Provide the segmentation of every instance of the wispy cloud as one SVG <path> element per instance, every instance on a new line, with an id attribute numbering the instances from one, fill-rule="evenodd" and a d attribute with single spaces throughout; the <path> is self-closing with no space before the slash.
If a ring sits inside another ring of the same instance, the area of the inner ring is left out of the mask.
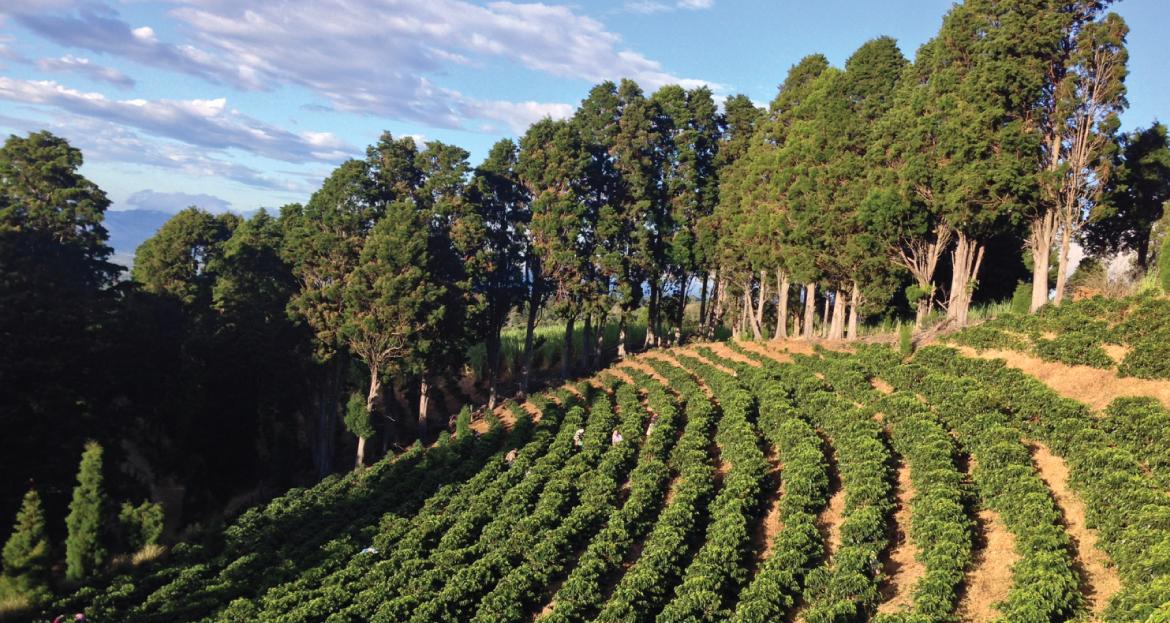
<path id="1" fill-rule="evenodd" d="M 47 58 L 41 59 L 36 62 L 37 67 L 43 71 L 64 72 L 72 72 L 92 79 L 110 84 L 121 89 L 130 89 L 135 85 L 135 81 L 123 73 L 113 68 L 103 66 L 93 62 L 88 58 L 66 55 L 59 58 Z"/>
<path id="2" fill-rule="evenodd" d="M 58 44 L 113 55 L 247 90 L 274 89 L 289 85 L 305 87 L 322 97 L 334 110 L 389 117 L 444 128 L 475 128 L 474 120 L 503 123 L 515 132 L 543 116 L 564 116 L 568 104 L 552 102 L 509 102 L 476 98 L 436 82 L 451 65 L 485 68 L 492 62 L 512 63 L 554 76 L 594 82 L 625 77 L 634 79 L 650 90 L 671 82 L 693 87 L 707 82 L 670 73 L 658 62 L 624 46 L 619 36 L 596 20 L 561 5 L 499 1 L 482 5 L 460 0 L 402 0 L 395 2 L 364 2 L 357 0 L 296 0 L 245 5 L 233 0 L 177 0 L 171 14 L 189 36 L 184 43 L 163 42 L 150 25 L 126 23 L 113 8 L 86 5 L 66 15 L 17 12 L 16 19 L 25 27 Z M 671 6 L 704 9 L 712 0 L 681 0 Z"/>
<path id="3" fill-rule="evenodd" d="M 656 0 L 630 0 L 625 3 L 623 7 L 625 11 L 632 13 L 645 14 L 663 13 L 681 9 L 692 10 L 700 10 L 709 9 L 714 6 L 714 0 L 678 0 L 674 2 L 668 2 Z"/>
<path id="4" fill-rule="evenodd" d="M 297 134 L 249 117 L 229 108 L 225 98 L 184 100 L 110 99 L 99 93 L 78 91 L 52 81 L 24 81 L 0 76 L 0 98 L 22 103 L 50 105 L 75 114 L 120 123 L 159 136 L 201 147 L 216 149 L 236 149 L 273 159 L 296 163 L 314 161 L 337 161 L 350 154 L 356 150 L 331 133 L 308 132 Z"/>

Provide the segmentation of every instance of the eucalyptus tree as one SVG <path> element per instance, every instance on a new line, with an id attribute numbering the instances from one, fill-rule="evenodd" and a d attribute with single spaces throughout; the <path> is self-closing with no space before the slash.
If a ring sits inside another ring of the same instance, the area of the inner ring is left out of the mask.
<path id="1" fill-rule="evenodd" d="M 1060 237 L 1054 304 L 1060 304 L 1064 295 L 1072 238 L 1077 236 L 1102 198 L 1112 173 L 1119 114 L 1126 105 L 1124 84 L 1128 54 L 1124 43 L 1128 30 L 1123 18 L 1113 13 L 1103 14 L 1109 2 L 1092 1 L 1067 3 L 1049 11 L 1048 23 L 1060 36 L 1049 58 L 1046 79 L 1038 105 L 1039 130 L 1041 137 L 1040 164 L 1040 200 L 1030 214 L 1028 245 L 1033 264 L 1032 311 L 1048 302 L 1049 257 L 1056 235 Z"/>

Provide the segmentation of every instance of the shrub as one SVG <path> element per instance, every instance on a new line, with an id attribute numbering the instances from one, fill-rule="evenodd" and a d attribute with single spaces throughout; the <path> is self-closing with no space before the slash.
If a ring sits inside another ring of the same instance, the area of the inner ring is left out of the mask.
<path id="1" fill-rule="evenodd" d="M 913 337 L 913 325 L 906 323 L 899 326 L 899 352 L 904 358 L 913 353 L 914 348 Z"/>
<path id="2" fill-rule="evenodd" d="M 456 438 L 461 441 L 470 438 L 472 431 L 471 427 L 472 413 L 470 406 L 465 405 L 458 414 L 456 420 Z"/>
<path id="3" fill-rule="evenodd" d="M 1130 376 L 1149 379 L 1170 379 L 1170 328 L 1164 327 L 1156 332 L 1143 336 L 1132 344 L 1132 349 L 1125 357 L 1120 366 L 1119 371 L 1123 376 Z"/>
<path id="4" fill-rule="evenodd" d="M 1035 351 L 1044 360 L 1061 362 L 1070 365 L 1085 365 L 1097 368 L 1111 368 L 1114 362 L 1101 347 L 1092 335 L 1073 332 L 1059 334 L 1055 339 L 1040 339 L 1035 341 Z"/>
<path id="5" fill-rule="evenodd" d="M 156 545 L 162 533 L 164 525 L 164 513 L 160 504 L 145 501 L 137 507 L 127 502 L 123 502 L 118 517 L 125 544 L 130 552 L 135 552 L 148 545 Z"/>

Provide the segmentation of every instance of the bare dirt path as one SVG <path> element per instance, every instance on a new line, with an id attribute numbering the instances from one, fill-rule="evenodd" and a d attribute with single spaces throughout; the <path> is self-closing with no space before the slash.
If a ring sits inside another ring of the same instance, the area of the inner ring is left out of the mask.
<path id="1" fill-rule="evenodd" d="M 761 343 L 746 341 L 738 341 L 737 345 L 758 357 L 762 357 L 771 359 L 779 363 L 791 363 L 792 359 L 790 355 L 783 351 L 770 349 Z"/>
<path id="2" fill-rule="evenodd" d="M 785 481 L 783 477 L 783 468 L 776 451 L 775 446 L 768 444 L 766 456 L 770 466 L 767 481 L 769 485 L 762 507 L 765 511 L 761 520 L 754 528 L 752 538 L 753 551 L 757 553 L 756 559 L 757 569 L 770 557 L 773 547 L 773 541 L 782 528 L 780 517 L 780 502 L 784 495 L 785 489 Z"/>
<path id="3" fill-rule="evenodd" d="M 957 613 L 960 620 L 975 623 L 983 623 L 997 619 L 1001 615 L 995 605 L 1006 599 L 1012 586 L 1012 567 L 1018 558 L 1015 548 L 1015 538 L 1007 529 L 997 513 L 989 509 L 982 509 L 975 514 L 976 539 L 973 563 L 967 574 L 962 595 L 958 604 Z"/>
<path id="4" fill-rule="evenodd" d="M 969 347 L 957 347 L 962 354 L 969 357 L 988 359 L 1003 359 L 1009 367 L 1018 369 L 1043 382 L 1060 395 L 1082 402 L 1096 410 L 1101 410 L 1117 397 L 1140 395 L 1152 397 L 1159 400 L 1170 409 L 1170 381 L 1149 380 L 1118 376 L 1116 372 L 1084 366 L 1072 366 L 1043 360 L 1020 352 L 1007 350 L 988 350 L 981 353 Z"/>
<path id="5" fill-rule="evenodd" d="M 714 368 L 730 376 L 737 376 L 736 371 L 720 362 L 712 359 L 700 353 L 692 347 L 688 346 L 673 350 L 676 354 L 685 357 L 689 357 Z"/>
<path id="6" fill-rule="evenodd" d="M 1069 488 L 1069 469 L 1064 459 L 1052 453 L 1048 446 L 1033 441 L 1030 445 L 1034 461 L 1041 477 L 1050 489 L 1064 517 L 1067 530 L 1076 548 L 1078 561 L 1084 582 L 1083 590 L 1089 607 L 1095 618 L 1103 612 L 1110 598 L 1121 589 L 1119 574 L 1109 567 L 1110 560 L 1106 554 L 1097 547 L 1097 534 L 1087 527 L 1084 503 Z"/>
<path id="7" fill-rule="evenodd" d="M 748 365 L 752 367 L 761 367 L 762 363 L 757 359 L 749 357 L 728 347 L 725 342 L 710 342 L 708 343 L 698 344 L 695 346 L 705 346 L 711 350 L 722 359 L 729 361 Z"/>
<path id="8" fill-rule="evenodd" d="M 884 563 L 886 578 L 879 590 L 884 600 L 878 607 L 878 613 L 892 613 L 908 609 L 912 606 L 914 589 L 925 572 L 925 568 L 917 559 L 918 550 L 910 535 L 910 529 L 912 516 L 910 505 L 915 495 L 915 490 L 910 477 L 910 468 L 903 462 L 898 469 L 895 489 L 896 511 L 894 520 L 895 536 L 892 548 Z"/>

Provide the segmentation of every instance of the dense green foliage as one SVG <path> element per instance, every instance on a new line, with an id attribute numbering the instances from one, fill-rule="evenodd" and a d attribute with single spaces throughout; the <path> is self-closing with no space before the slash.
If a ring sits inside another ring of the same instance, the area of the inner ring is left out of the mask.
<path id="1" fill-rule="evenodd" d="M 44 515 L 40 498 L 35 489 L 30 489 L 24 498 L 14 523 L 12 532 L 3 546 L 0 580 L 0 602 L 20 596 L 34 604 L 49 596 L 50 567 L 52 554 L 47 534 Z"/>
<path id="2" fill-rule="evenodd" d="M 103 449 L 97 443 L 89 442 L 82 456 L 69 513 L 66 522 L 68 533 L 66 543 L 66 577 L 73 581 L 79 581 L 99 570 L 107 554 L 106 546 L 102 543 L 107 500 L 103 486 Z"/>

